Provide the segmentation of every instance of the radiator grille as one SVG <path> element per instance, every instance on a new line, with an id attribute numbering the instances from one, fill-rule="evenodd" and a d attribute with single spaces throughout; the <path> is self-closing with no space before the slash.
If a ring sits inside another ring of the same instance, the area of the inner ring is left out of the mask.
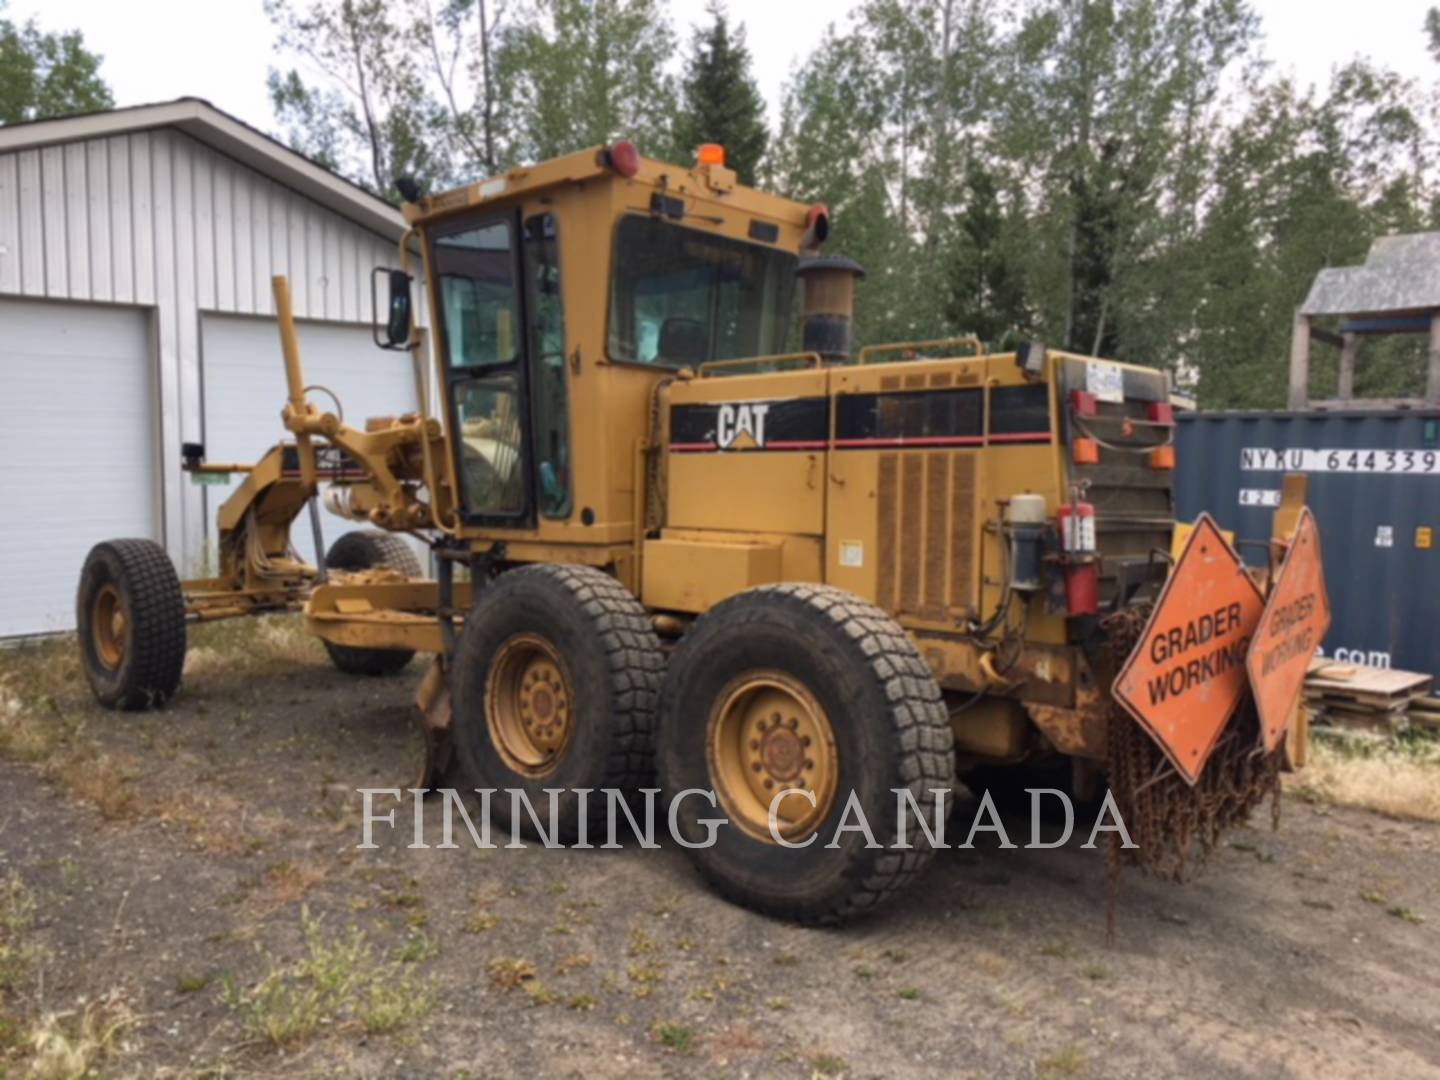
<path id="1" fill-rule="evenodd" d="M 930 622 L 948 622 L 953 609 L 973 612 L 976 588 L 976 452 L 916 452 L 880 454 L 878 465 L 877 513 L 878 539 L 877 602 L 891 613 Z"/>

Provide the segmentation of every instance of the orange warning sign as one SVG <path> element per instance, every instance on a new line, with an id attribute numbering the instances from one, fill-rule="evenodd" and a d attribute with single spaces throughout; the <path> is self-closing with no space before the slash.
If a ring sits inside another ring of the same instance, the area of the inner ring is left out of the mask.
<path id="1" fill-rule="evenodd" d="M 1291 712 L 1301 692 L 1309 663 L 1330 625 L 1330 608 L 1324 578 L 1318 530 L 1309 508 L 1302 508 L 1292 542 L 1284 559 L 1257 628 L 1247 658 L 1247 667 L 1260 718 L 1262 743 L 1268 752 L 1273 752 L 1284 738 Z"/>
<path id="2" fill-rule="evenodd" d="M 1244 569 L 1239 558 L 1210 516 L 1202 513 L 1159 598 L 1145 633 L 1113 684 L 1113 694 L 1150 734 L 1191 786 L 1198 779 L 1220 735 L 1247 690 L 1246 656 L 1264 605 L 1263 596 Z"/>

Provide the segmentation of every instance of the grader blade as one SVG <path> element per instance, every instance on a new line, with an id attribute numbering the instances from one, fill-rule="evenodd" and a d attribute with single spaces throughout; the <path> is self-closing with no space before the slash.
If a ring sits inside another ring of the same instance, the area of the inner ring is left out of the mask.
<path id="1" fill-rule="evenodd" d="M 1264 598 L 1212 518 L 1202 514 L 1160 596 L 1144 632 L 1113 684 L 1113 695 L 1148 732 L 1190 786 L 1196 783 L 1220 736 L 1248 689 L 1245 658 L 1264 606 Z"/>

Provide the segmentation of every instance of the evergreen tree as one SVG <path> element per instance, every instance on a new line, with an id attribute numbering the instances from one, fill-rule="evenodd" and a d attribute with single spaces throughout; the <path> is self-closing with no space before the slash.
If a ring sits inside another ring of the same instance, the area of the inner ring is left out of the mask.
<path id="1" fill-rule="evenodd" d="M 751 62 L 743 28 L 733 28 L 720 1 L 712 0 L 708 10 L 712 22 L 694 32 L 682 88 L 682 110 L 675 123 L 673 155 L 678 162 L 692 161 L 697 146 L 703 143 L 718 143 L 725 147 L 727 163 L 744 184 L 754 185 L 769 139 L 763 99 L 751 72 Z"/>
<path id="2" fill-rule="evenodd" d="M 1014 343 L 1028 327 L 1030 316 L 1025 300 L 1022 236 L 1024 216 L 1019 194 L 1012 193 L 1012 208 L 1005 207 L 994 175 L 981 161 L 972 159 L 964 183 L 966 206 L 959 220 L 959 232 L 951 259 L 946 316 L 952 329 L 976 335 L 990 348 L 1003 348 Z"/>

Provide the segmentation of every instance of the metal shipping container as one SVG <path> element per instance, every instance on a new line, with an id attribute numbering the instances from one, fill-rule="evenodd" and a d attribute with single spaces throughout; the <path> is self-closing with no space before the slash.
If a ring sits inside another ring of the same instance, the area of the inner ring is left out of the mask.
<path id="1" fill-rule="evenodd" d="M 1326 657 L 1440 675 L 1440 458 L 1440 411 L 1356 411 L 1336 412 L 1228 412 L 1183 414 L 1177 428 L 1176 516 L 1187 522 L 1205 510 L 1238 535 L 1247 563 L 1264 559 L 1264 552 L 1243 542 L 1268 540 L 1285 472 L 1305 472 L 1309 477 L 1309 502 L 1319 526 L 1333 620 L 1322 651 Z"/>

